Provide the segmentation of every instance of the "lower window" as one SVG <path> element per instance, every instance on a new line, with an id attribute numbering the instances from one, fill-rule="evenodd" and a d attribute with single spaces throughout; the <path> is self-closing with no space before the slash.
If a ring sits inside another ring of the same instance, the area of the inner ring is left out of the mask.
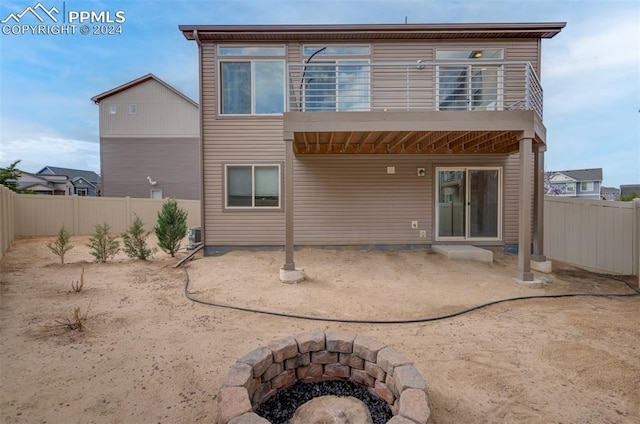
<path id="1" fill-rule="evenodd" d="M 226 201 L 225 203 L 227 208 L 280 208 L 280 165 L 226 165 Z"/>
<path id="2" fill-rule="evenodd" d="M 150 198 L 153 199 L 161 199 L 163 198 L 162 191 L 161 189 L 151 189 L 150 194 Z"/>
<path id="3" fill-rule="evenodd" d="M 79 196 L 87 196 L 87 189 L 85 188 L 77 188 L 76 190 L 76 194 Z"/>

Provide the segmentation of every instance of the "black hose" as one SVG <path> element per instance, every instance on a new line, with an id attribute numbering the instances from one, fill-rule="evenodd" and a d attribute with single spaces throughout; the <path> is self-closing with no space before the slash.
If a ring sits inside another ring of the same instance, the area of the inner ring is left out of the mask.
<path id="1" fill-rule="evenodd" d="M 205 301 L 191 296 L 188 292 L 188 288 L 190 280 L 185 264 L 181 265 L 185 275 L 185 280 L 184 293 L 185 297 L 193 302 L 209 306 L 261 314 L 290 318 L 317 321 L 359 324 L 399 324 L 422 323 L 443 320 L 459 316 L 497 304 L 515 301 L 535 299 L 563 298 L 574 297 L 597 297 L 602 298 L 629 297 L 640 296 L 640 291 L 629 284 L 627 281 L 613 277 L 601 274 L 597 275 L 625 283 L 635 293 L 609 294 L 600 294 L 580 293 L 548 295 L 538 295 L 515 297 L 497 300 L 485 303 L 445 315 L 412 319 L 388 320 L 368 320 L 333 318 L 327 318 L 315 316 L 303 315 L 257 309 L 213 302 Z"/>

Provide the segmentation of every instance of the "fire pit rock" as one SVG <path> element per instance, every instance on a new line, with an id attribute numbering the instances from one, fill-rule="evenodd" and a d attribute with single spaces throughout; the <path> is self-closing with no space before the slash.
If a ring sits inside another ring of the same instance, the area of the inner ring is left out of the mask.
<path id="1" fill-rule="evenodd" d="M 394 416 L 388 423 L 410 423 L 425 424 L 429 421 L 430 413 L 426 383 L 412 362 L 391 347 L 362 335 L 351 333 L 328 331 L 316 331 L 277 339 L 244 355 L 229 369 L 218 395 L 217 424 L 266 424 L 270 422 L 253 412 L 265 401 L 277 393 L 299 382 L 315 382 L 331 380 L 348 380 L 367 388 L 369 392 L 388 403 Z"/>

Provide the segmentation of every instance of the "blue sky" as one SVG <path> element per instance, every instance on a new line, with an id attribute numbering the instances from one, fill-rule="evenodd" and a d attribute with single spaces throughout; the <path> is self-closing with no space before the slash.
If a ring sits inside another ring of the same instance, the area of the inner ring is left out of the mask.
<path id="1" fill-rule="evenodd" d="M 108 11 L 113 19 L 117 11 L 125 11 L 126 20 L 122 25 L 122 34 L 112 35 L 30 35 L 0 34 L 0 167 L 22 158 L 20 168 L 34 173 L 46 165 L 87 169 L 99 172 L 98 110 L 91 97 L 151 72 L 194 99 L 198 99 L 197 49 L 195 43 L 186 41 L 178 30 L 179 24 L 297 24 L 348 23 L 403 23 L 407 19 L 409 23 L 567 21 L 567 27 L 555 38 L 543 41 L 542 81 L 545 92 L 545 123 L 548 133 L 547 171 L 603 167 L 606 186 L 640 183 L 640 2 L 620 0 L 430 0 L 218 0 L 210 2 L 185 0 L 113 0 L 107 1 L 41 0 L 43 7 L 69 11 Z M 3 0 L 0 6 L 0 20 L 37 4 L 38 0 Z M 25 16 L 20 23 L 38 23 L 33 16 Z"/>

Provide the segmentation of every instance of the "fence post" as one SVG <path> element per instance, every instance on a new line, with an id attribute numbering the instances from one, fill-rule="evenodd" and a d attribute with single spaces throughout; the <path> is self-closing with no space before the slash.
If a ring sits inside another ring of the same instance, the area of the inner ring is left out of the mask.
<path id="1" fill-rule="evenodd" d="M 632 219 L 632 223 L 633 253 L 633 262 L 632 271 L 633 275 L 638 276 L 638 286 L 640 289 L 640 199 L 637 198 L 632 201 L 633 206 L 632 213 L 633 217 Z"/>
<path id="2" fill-rule="evenodd" d="M 132 220 L 132 213 L 131 200 L 130 196 L 126 196 L 125 199 L 125 205 L 127 221 L 127 228 L 131 226 Z"/>
<path id="3" fill-rule="evenodd" d="M 73 235 L 80 235 L 80 224 L 79 201 L 79 197 L 78 195 L 74 195 L 73 197 L 72 195 L 73 209 Z"/>

